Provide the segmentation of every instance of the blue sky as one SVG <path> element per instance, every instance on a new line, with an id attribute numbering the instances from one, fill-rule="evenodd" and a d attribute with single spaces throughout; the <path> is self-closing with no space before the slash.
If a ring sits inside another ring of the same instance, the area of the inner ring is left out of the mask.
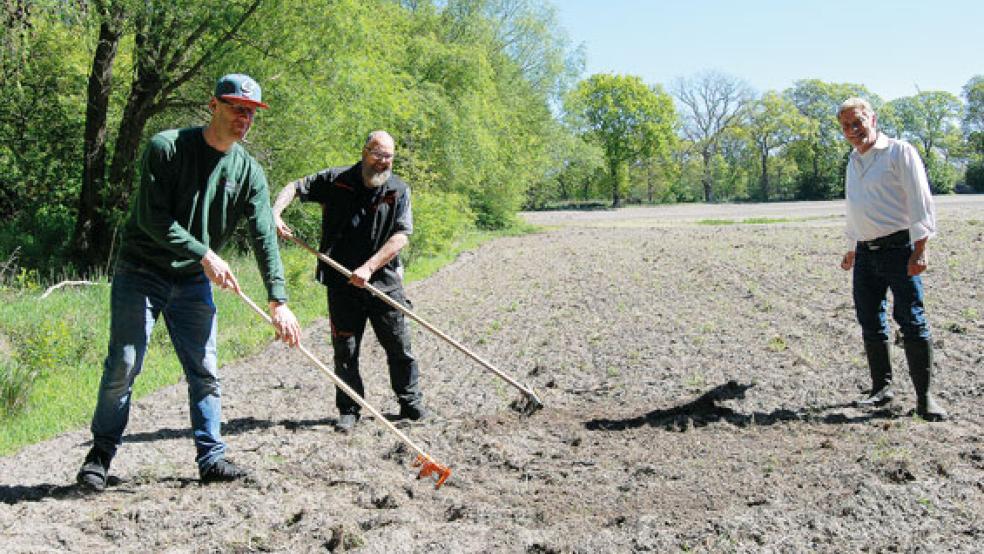
<path id="1" fill-rule="evenodd" d="M 984 75 L 984 0 L 869 0 L 865 2 L 786 0 L 553 0 L 561 24 L 574 44 L 584 44 L 587 61 L 585 75 L 602 72 L 640 75 L 647 83 L 669 86 L 674 79 L 713 69 L 742 79 L 759 92 L 787 89 L 798 79 L 818 78 L 824 81 L 862 83 L 885 100 L 914 95 L 919 90 L 943 90 L 959 95 L 963 85 L 974 75 Z"/>

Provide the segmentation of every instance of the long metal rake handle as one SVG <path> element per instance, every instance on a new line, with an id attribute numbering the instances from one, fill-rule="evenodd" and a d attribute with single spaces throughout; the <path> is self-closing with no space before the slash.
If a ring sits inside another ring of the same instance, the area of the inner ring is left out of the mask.
<path id="1" fill-rule="evenodd" d="M 297 348 L 309 358 L 329 379 L 352 399 L 374 416 L 375 420 L 397 436 L 404 443 L 418 454 L 412 465 L 421 468 L 417 478 L 426 477 L 433 473 L 439 477 L 434 488 L 439 488 L 447 480 L 451 473 L 450 467 L 439 464 L 421 448 L 395 426 L 384 416 L 343 381 L 306 348 L 303 344 L 298 343 Z M 275 327 L 271 317 L 252 301 L 241 289 L 238 294 L 243 301 L 266 321 Z"/>
<path id="2" fill-rule="evenodd" d="M 543 406 L 542 402 L 531 388 L 522 384 L 481 357 L 473 352 L 456 340 L 435 327 L 414 312 L 393 299 L 388 295 L 367 282 L 364 286 L 372 294 L 392 307 L 398 310 L 453 346 L 460 351 L 520 391 L 538 406 Z M 291 240 L 346 277 L 350 279 L 352 275 L 351 271 L 333 259 L 310 246 L 296 236 L 289 236 Z"/>

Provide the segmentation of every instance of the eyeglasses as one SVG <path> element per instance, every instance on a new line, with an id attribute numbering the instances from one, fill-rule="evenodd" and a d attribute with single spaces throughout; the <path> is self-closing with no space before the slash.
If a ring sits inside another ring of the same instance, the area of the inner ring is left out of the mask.
<path id="1" fill-rule="evenodd" d="M 393 153 L 389 153 L 373 150 L 369 152 L 371 156 L 380 161 L 391 161 L 395 158 Z"/>
<path id="2" fill-rule="evenodd" d="M 216 98 L 219 102 L 228 106 L 238 115 L 242 115 L 251 119 L 256 115 L 257 108 L 240 104 L 236 104 L 222 98 Z"/>

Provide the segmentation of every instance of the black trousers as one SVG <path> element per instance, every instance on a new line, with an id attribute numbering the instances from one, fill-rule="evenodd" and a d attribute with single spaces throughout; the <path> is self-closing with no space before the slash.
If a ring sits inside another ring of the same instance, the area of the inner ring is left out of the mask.
<path id="1" fill-rule="evenodd" d="M 422 398 L 419 382 L 419 369 L 411 350 L 409 327 L 403 313 L 371 295 L 368 291 L 350 285 L 328 288 L 328 304 L 334 354 L 334 363 L 336 374 L 361 396 L 365 396 L 363 383 L 359 370 L 359 353 L 367 319 L 371 323 L 374 333 L 386 353 L 391 385 L 401 406 L 420 406 Z M 336 389 L 336 405 L 340 414 L 359 414 L 360 406 L 340 389 Z M 388 293 L 391 298 L 406 307 L 410 306 L 402 287 Z"/>

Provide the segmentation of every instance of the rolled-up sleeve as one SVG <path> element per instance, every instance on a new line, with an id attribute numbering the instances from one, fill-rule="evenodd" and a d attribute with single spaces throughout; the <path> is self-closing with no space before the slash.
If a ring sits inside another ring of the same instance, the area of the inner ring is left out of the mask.
<path id="1" fill-rule="evenodd" d="M 934 237 L 937 230 L 934 205 L 925 169 L 919 154 L 913 146 L 906 143 L 902 149 L 900 178 L 906 193 L 910 238 L 914 241 Z"/>

